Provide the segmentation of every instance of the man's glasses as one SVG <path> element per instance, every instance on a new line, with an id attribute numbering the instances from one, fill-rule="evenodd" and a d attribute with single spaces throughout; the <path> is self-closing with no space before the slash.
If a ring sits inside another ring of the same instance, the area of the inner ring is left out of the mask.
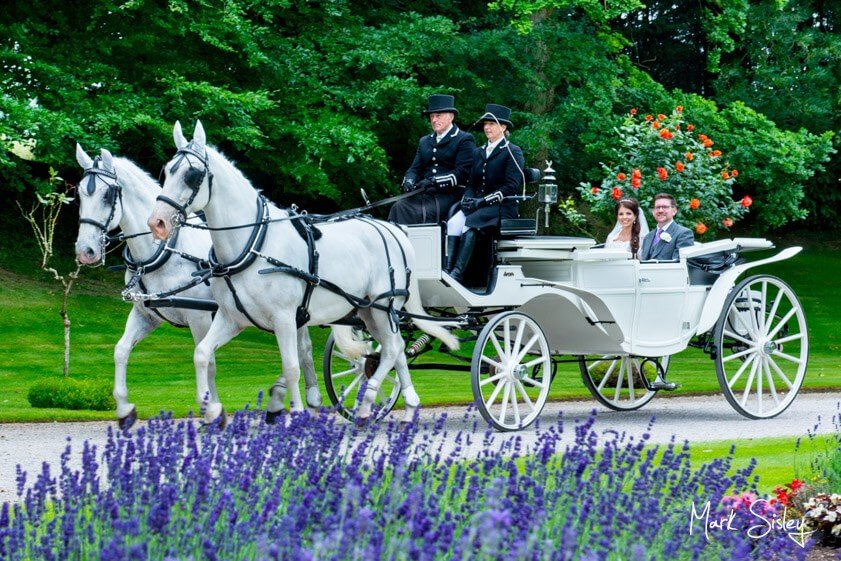
<path id="1" fill-rule="evenodd" d="M 674 207 L 671 205 L 664 206 L 660 205 L 658 206 L 653 206 L 654 210 L 667 210 Z"/>

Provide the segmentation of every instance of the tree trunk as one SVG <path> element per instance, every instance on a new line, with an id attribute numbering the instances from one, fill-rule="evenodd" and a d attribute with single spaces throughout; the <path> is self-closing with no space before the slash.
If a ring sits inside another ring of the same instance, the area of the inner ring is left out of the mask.
<path id="1" fill-rule="evenodd" d="M 64 289 L 60 314 L 63 320 L 64 332 L 64 358 L 63 373 L 65 378 L 69 377 L 70 351 L 70 330 L 71 324 L 67 310 L 67 303 L 72 286 L 78 275 L 82 265 L 77 262 L 76 270 L 68 275 L 69 281 L 62 280 Z"/>

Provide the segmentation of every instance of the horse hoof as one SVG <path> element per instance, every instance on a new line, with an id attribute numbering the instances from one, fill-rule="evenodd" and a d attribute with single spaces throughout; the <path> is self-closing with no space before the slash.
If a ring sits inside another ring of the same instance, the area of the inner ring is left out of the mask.
<path id="1" fill-rule="evenodd" d="M 118 419 L 118 425 L 121 430 L 127 430 L 131 428 L 135 424 L 137 420 L 137 416 L 136 409 L 132 407 L 132 410 L 124 417 Z"/>
<path id="2" fill-rule="evenodd" d="M 273 412 L 266 410 L 265 415 L 265 423 L 271 425 L 276 423 L 278 418 L 282 417 L 285 411 L 284 409 L 280 409 L 279 411 Z"/>

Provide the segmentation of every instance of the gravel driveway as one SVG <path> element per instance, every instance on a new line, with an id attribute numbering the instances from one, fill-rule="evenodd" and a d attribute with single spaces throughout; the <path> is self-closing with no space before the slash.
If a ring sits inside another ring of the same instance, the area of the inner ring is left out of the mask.
<path id="1" fill-rule="evenodd" d="M 801 393 L 787 411 L 773 419 L 754 421 L 742 417 L 730 407 L 722 396 L 682 397 L 655 399 L 643 409 L 635 412 L 620 412 L 608 411 L 591 401 L 548 403 L 541 416 L 543 425 L 554 423 L 562 413 L 565 425 L 587 419 L 593 410 L 597 411 L 595 430 L 599 432 L 610 429 L 634 436 L 643 435 L 653 416 L 656 420 L 651 432 L 651 443 L 668 443 L 674 435 L 678 443 L 687 440 L 691 443 L 708 441 L 790 436 L 806 436 L 808 431 L 826 434 L 836 431 L 832 419 L 841 409 L 841 393 Z M 49 462 L 54 475 L 60 466 L 60 457 L 70 438 L 73 446 L 71 465 L 79 468 L 82 442 L 88 440 L 101 451 L 106 440 L 107 428 L 116 424 L 108 422 L 67 422 L 69 423 L 0 424 L 0 503 L 16 499 L 16 464 L 29 473 L 28 481 L 32 482 L 44 462 Z M 478 422 L 473 444 L 464 451 L 467 456 L 483 449 L 482 442 L 486 427 L 477 411 L 463 407 L 421 408 L 421 421 L 429 421 L 441 414 L 448 414 L 445 429 L 451 436 L 459 431 L 472 432 L 474 423 Z M 537 431 L 534 426 L 517 433 L 495 433 L 495 444 L 499 445 L 510 438 L 521 437 L 523 446 L 527 448 L 536 440 Z"/>

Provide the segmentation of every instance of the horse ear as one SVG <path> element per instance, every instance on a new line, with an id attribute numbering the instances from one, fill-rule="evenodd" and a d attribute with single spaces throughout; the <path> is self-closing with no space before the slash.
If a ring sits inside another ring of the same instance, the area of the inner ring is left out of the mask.
<path id="1" fill-rule="evenodd" d="M 206 143 L 206 134 L 202 124 L 201 124 L 200 120 L 197 120 L 194 132 L 193 140 L 195 147 L 201 150 L 204 150 Z"/>
<path id="2" fill-rule="evenodd" d="M 101 157 L 105 167 L 105 169 L 110 170 L 114 170 L 114 166 L 113 155 L 107 149 L 101 148 Z"/>
<path id="3" fill-rule="evenodd" d="M 78 142 L 76 145 L 76 157 L 77 161 L 82 168 L 85 169 L 92 167 L 93 163 L 92 159 L 88 156 L 81 146 Z"/>
<path id="4" fill-rule="evenodd" d="M 174 126 L 173 135 L 176 148 L 180 149 L 186 146 L 188 143 L 182 132 L 180 121 L 176 121 Z"/>

